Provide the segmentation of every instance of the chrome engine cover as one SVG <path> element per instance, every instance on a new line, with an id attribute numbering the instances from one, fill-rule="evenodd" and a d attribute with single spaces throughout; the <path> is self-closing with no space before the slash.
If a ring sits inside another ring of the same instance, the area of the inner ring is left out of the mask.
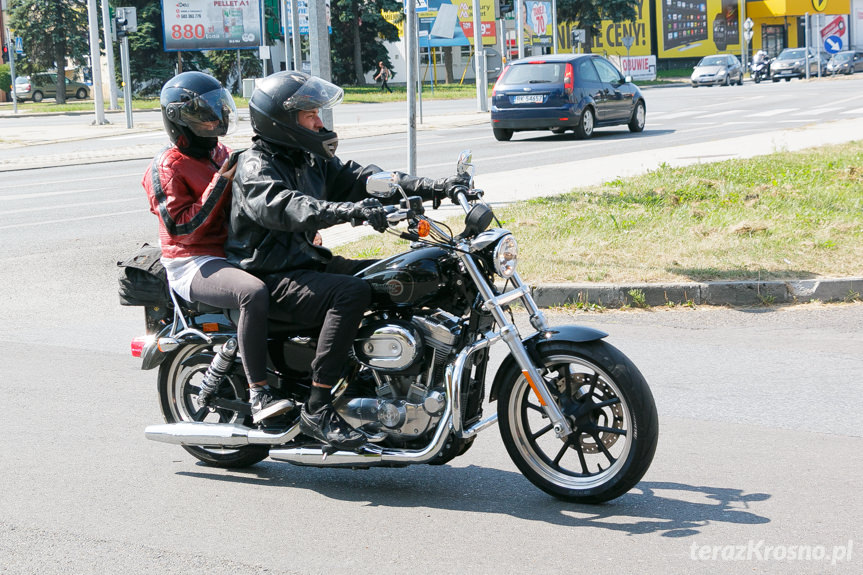
<path id="1" fill-rule="evenodd" d="M 418 330 L 409 323 L 395 320 L 372 323 L 361 328 L 354 342 L 354 352 L 358 361 L 363 365 L 382 372 L 391 373 L 401 372 L 412 367 L 422 358 L 423 346 L 423 339 Z"/>

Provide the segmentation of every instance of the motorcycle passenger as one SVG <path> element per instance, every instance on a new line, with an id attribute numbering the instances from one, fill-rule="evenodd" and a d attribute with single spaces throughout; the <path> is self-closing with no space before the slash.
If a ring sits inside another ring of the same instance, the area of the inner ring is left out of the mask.
<path id="1" fill-rule="evenodd" d="M 320 78 L 297 71 L 283 71 L 263 79 L 253 93 L 248 106 L 254 135 L 252 146 L 239 156 L 233 187 L 233 197 L 226 251 L 229 262 L 263 279 L 271 293 L 270 316 L 298 331 L 319 330 L 316 352 L 311 365 L 312 389 L 299 417 L 301 432 L 333 448 L 354 449 L 365 443 L 365 435 L 345 422 L 333 408 L 331 390 L 341 377 L 362 318 L 372 299 L 371 288 L 364 280 L 352 276 L 375 260 L 352 260 L 333 255 L 325 247 L 313 245 L 317 230 L 353 220 L 365 220 L 380 232 L 388 227 L 381 202 L 366 195 L 365 184 L 368 176 L 381 170 L 375 165 L 364 166 L 335 157 L 338 135 L 324 127 L 318 111 L 338 105 L 343 97 L 342 89 Z M 454 187 L 467 185 L 467 175 L 435 180 L 398 174 L 399 183 L 409 194 L 438 199 L 451 194 Z"/>
<path id="2" fill-rule="evenodd" d="M 183 298 L 222 308 L 239 309 L 237 336 L 240 354 L 249 386 L 249 395 L 254 422 L 283 413 L 292 407 L 291 401 L 275 399 L 266 380 L 266 324 L 269 305 L 269 291 L 261 280 L 229 264 L 225 259 L 224 242 L 227 236 L 227 211 L 230 207 L 231 183 L 235 166 L 228 166 L 230 150 L 217 139 L 236 128 L 237 111 L 233 99 L 215 78 L 200 72 L 184 72 L 169 80 L 161 89 L 160 102 L 164 126 L 172 144 L 158 154 L 147 169 L 142 182 L 148 196 L 151 212 L 159 217 L 159 238 L 163 263 L 172 289 Z"/>

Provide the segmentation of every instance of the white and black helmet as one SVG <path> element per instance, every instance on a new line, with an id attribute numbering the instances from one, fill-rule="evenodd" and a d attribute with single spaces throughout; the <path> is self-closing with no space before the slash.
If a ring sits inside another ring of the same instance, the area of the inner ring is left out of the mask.
<path id="1" fill-rule="evenodd" d="M 297 121 L 297 112 L 302 111 L 331 108 L 337 105 L 342 101 L 344 93 L 342 89 L 327 81 L 298 71 L 281 71 L 273 74 L 263 79 L 255 89 L 249 102 L 250 118 L 253 131 L 263 140 L 281 146 L 301 149 L 307 152 L 327 158 L 334 157 L 338 143 L 338 137 L 335 132 L 325 129 L 317 132 L 299 125 Z"/>

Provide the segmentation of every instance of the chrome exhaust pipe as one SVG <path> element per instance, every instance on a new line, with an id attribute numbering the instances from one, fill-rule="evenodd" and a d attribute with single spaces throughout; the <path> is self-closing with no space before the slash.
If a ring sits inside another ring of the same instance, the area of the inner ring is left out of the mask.
<path id="1" fill-rule="evenodd" d="M 199 422 L 178 422 L 180 423 L 150 425 L 145 430 L 145 437 L 150 440 L 179 445 L 206 447 L 241 447 L 247 445 L 276 445 L 286 443 L 300 434 L 299 426 L 295 425 L 283 432 L 275 433 L 251 428 L 237 424 L 222 424 Z"/>

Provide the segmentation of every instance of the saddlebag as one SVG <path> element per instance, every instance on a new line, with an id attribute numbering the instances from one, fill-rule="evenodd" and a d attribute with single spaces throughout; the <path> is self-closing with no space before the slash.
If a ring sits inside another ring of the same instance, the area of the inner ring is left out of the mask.
<path id="1" fill-rule="evenodd" d="M 118 275 L 120 303 L 125 306 L 142 306 L 165 305 L 170 302 L 167 274 L 160 260 L 161 254 L 160 247 L 144 243 L 133 255 L 122 261 L 116 262 L 120 269 Z"/>

